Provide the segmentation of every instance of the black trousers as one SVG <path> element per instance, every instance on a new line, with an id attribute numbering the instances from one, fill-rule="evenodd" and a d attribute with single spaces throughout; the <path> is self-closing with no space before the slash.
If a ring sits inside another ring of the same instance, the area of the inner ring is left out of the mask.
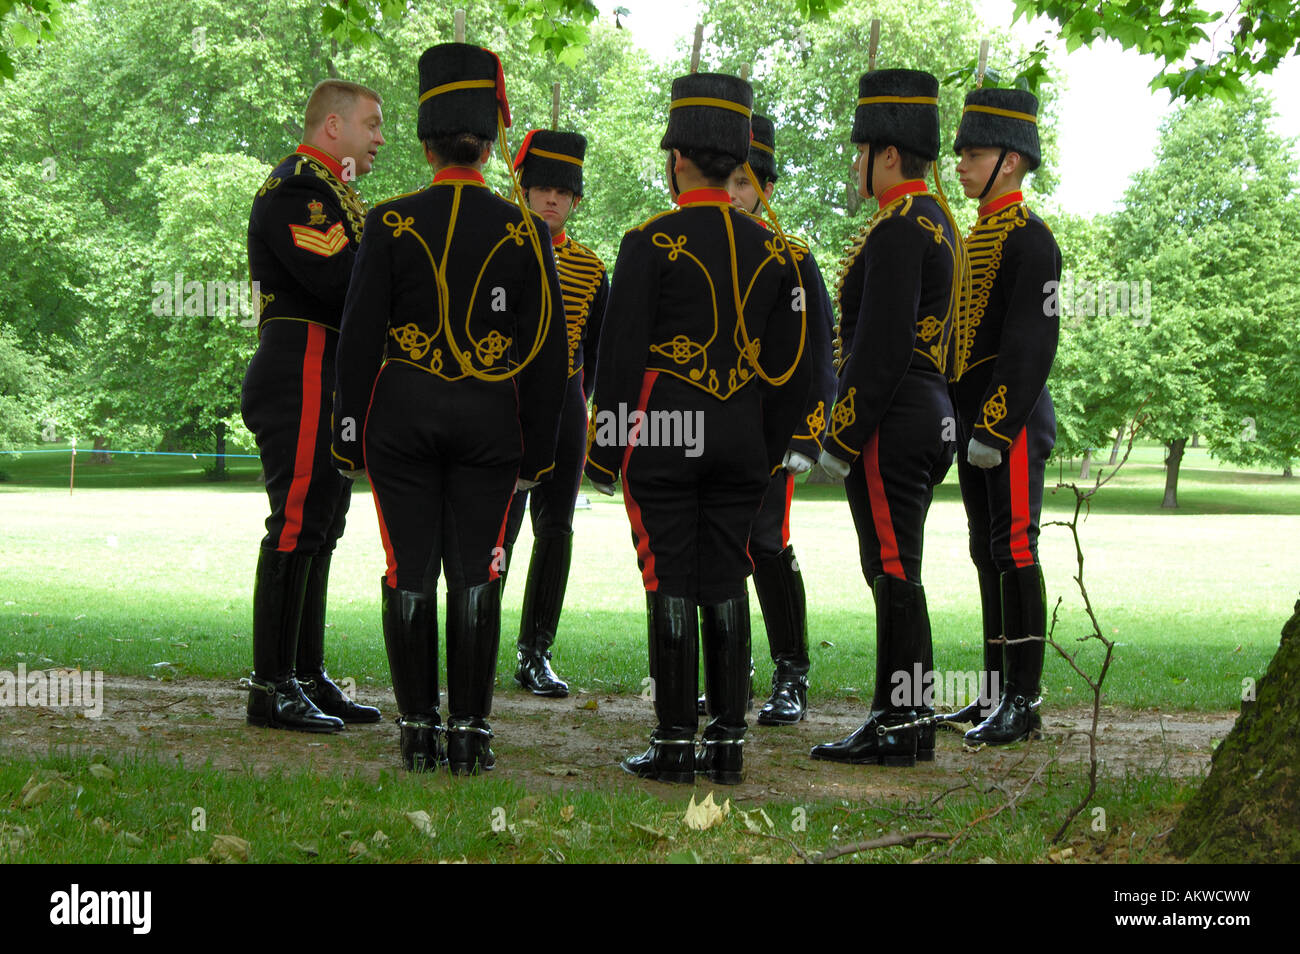
<path id="1" fill-rule="evenodd" d="M 789 520 L 794 484 L 794 475 L 782 468 L 771 477 L 759 509 L 752 524 L 748 550 L 751 559 L 756 562 L 776 556 L 789 545 Z"/>
<path id="2" fill-rule="evenodd" d="M 668 374 L 649 370 L 643 379 L 638 406 L 648 417 L 639 442 L 625 450 L 622 467 L 624 498 L 646 591 L 691 599 L 704 606 L 746 595 L 745 580 L 754 567 L 747 553 L 751 524 L 770 480 L 762 428 L 761 397 L 757 386 L 746 387 L 724 402 Z M 664 445 L 665 411 L 691 416 L 696 446 Z M 653 446 L 656 433 L 661 446 Z"/>
<path id="3" fill-rule="evenodd" d="M 504 545 L 512 547 L 520 534 L 526 504 L 530 512 L 534 538 L 571 535 L 575 504 L 586 459 L 587 421 L 586 400 L 582 394 L 580 373 L 569 378 L 561 414 L 555 463 L 551 478 L 528 492 L 516 494 L 510 506 Z"/>
<path id="4" fill-rule="evenodd" d="M 871 435 L 845 481 L 845 491 L 858 536 L 862 571 L 869 585 L 882 574 L 920 584 L 924 525 L 935 487 L 946 477 L 954 455 L 955 418 L 944 377 L 937 374 L 909 369 L 876 431 Z"/>
<path id="5" fill-rule="evenodd" d="M 440 573 L 446 571 L 448 589 L 454 591 L 496 580 L 504 566 L 505 523 L 522 455 L 516 391 L 512 382 L 447 381 L 401 361 L 385 363 L 376 381 L 364 434 L 366 461 L 387 560 L 387 583 L 399 589 L 434 593 Z"/>
<path id="6" fill-rule="evenodd" d="M 308 322 L 273 320 L 265 326 L 256 352 L 245 375 L 240 401 L 243 420 L 255 437 L 261 459 L 271 511 L 261 546 L 265 549 L 316 555 L 332 553 L 343 532 L 352 483 L 338 473 L 330 453 L 332 404 L 337 333 Z"/>
<path id="7" fill-rule="evenodd" d="M 974 421 L 963 418 L 959 423 L 962 454 L 958 454 L 958 472 L 963 502 L 968 518 L 971 557 L 980 573 L 994 574 L 1038 564 L 1038 542 L 1046 463 L 1055 444 L 1056 424 L 1051 396 L 1044 389 L 1025 426 L 1017 435 L 997 467 L 984 470 L 967 463 L 965 452 Z"/>

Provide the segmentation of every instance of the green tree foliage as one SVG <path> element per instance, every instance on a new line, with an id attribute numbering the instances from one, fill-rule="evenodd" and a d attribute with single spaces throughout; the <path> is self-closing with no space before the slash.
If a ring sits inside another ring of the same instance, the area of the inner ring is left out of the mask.
<path id="1" fill-rule="evenodd" d="M 1151 431 L 1170 447 L 1175 465 L 1183 442 L 1193 431 L 1205 434 L 1213 454 L 1239 463 L 1256 462 L 1282 466 L 1300 455 L 1297 373 L 1300 362 L 1300 305 L 1291 275 L 1300 249 L 1300 234 L 1292 143 L 1278 139 L 1267 126 L 1273 112 L 1268 96 L 1250 87 L 1243 96 L 1230 102 L 1202 101 L 1182 107 L 1163 124 L 1155 165 L 1135 175 L 1114 225 L 1117 250 L 1135 273 L 1151 280 L 1153 317 L 1149 326 L 1136 326 L 1119 344 L 1137 371 L 1129 393 L 1133 400 L 1150 394 Z M 1176 466 L 1172 465 L 1165 506 L 1175 505 Z"/>
<path id="2" fill-rule="evenodd" d="M 35 441 L 42 426 L 47 394 L 44 364 L 41 358 L 24 350 L 14 332 L 0 327 L 0 448 L 11 447 Z"/>

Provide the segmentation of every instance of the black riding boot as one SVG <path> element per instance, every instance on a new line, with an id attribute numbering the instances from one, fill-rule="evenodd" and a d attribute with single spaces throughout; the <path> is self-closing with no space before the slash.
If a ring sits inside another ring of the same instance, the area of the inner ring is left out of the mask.
<path id="1" fill-rule="evenodd" d="M 698 719 L 696 708 L 696 691 L 698 684 L 698 648 L 700 631 L 697 604 L 692 600 L 647 591 L 647 615 L 651 685 L 657 722 L 649 748 L 642 755 L 626 757 L 621 764 L 624 770 L 639 777 L 678 783 L 693 783 L 695 774 L 694 746 Z"/>
<path id="2" fill-rule="evenodd" d="M 518 665 L 514 679 L 524 688 L 539 696 L 561 698 L 568 696 L 569 686 L 552 671 L 550 648 L 556 637 L 569 574 L 572 552 L 572 534 L 534 539 L 521 616 L 517 653 Z"/>
<path id="3" fill-rule="evenodd" d="M 979 697 L 956 712 L 939 716 L 939 721 L 945 723 L 978 725 L 992 713 L 1000 697 L 1003 678 L 1002 671 L 1002 608 L 1000 574 L 994 573 L 979 573 L 979 583 L 982 613 L 983 653 L 983 668 L 979 684 Z"/>
<path id="4" fill-rule="evenodd" d="M 922 668 L 927 657 L 926 643 L 929 632 L 923 588 L 905 580 L 881 575 L 873 583 L 877 621 L 877 656 L 875 686 L 871 714 L 861 727 L 846 738 L 814 747 L 811 753 L 812 758 L 856 764 L 878 764 L 907 767 L 914 766 L 917 759 L 918 732 L 915 728 L 895 730 L 891 727 L 914 721 L 917 717 L 923 687 L 915 684 L 915 672 Z M 895 673 L 902 673 L 906 678 L 901 686 L 896 684 Z"/>
<path id="5" fill-rule="evenodd" d="M 1038 712 L 1040 683 L 1044 657 L 1046 625 L 1046 606 L 1043 575 L 1038 564 L 1005 572 L 1001 576 L 1004 632 L 1007 642 L 1003 646 L 1005 683 L 998 706 L 980 725 L 965 734 L 966 744 L 1005 745 L 1029 738 L 1042 724 Z M 1034 641 L 1012 643 L 1028 636 L 1040 637 Z"/>
<path id="6" fill-rule="evenodd" d="M 345 692 L 330 679 L 324 668 L 324 646 L 328 577 L 332 554 L 317 554 L 312 560 L 308 573 L 300 624 L 296 660 L 296 677 L 306 696 L 321 712 L 335 717 L 346 723 L 354 724 L 379 722 L 381 715 L 378 708 L 356 704 Z"/>
<path id="7" fill-rule="evenodd" d="M 707 773 L 711 781 L 720 784 L 739 784 L 742 778 L 743 766 L 742 748 L 746 729 L 745 715 L 748 701 L 751 645 L 748 594 L 725 602 L 701 607 L 701 630 L 705 667 L 705 681 L 709 712 L 713 717 L 703 732 L 703 756 L 697 760 L 696 771 Z"/>
<path id="8" fill-rule="evenodd" d="M 432 772 L 445 760 L 440 713 L 437 673 L 438 659 L 438 639 L 436 595 L 393 589 L 381 577 L 383 633 L 399 714 L 397 721 L 401 731 L 400 748 L 403 763 L 409 771 Z"/>
<path id="9" fill-rule="evenodd" d="M 448 593 L 447 630 L 448 701 L 447 756 L 452 774 L 475 774 L 494 768 L 495 757 L 490 748 L 492 734 L 487 718 L 491 711 L 500 628 L 500 579 Z"/>
<path id="10" fill-rule="evenodd" d="M 775 670 L 772 679 L 772 694 L 756 717 L 761 725 L 794 725 L 806 716 L 809 667 L 805 588 L 792 547 L 787 547 L 775 557 L 756 563 L 753 576 L 755 589 L 761 608 Z"/>
<path id="11" fill-rule="evenodd" d="M 256 571 L 253 605 L 253 631 L 254 673 L 248 681 L 247 722 L 252 725 L 310 732 L 335 732 L 344 728 L 343 721 L 323 713 L 304 695 L 294 671 L 304 595 L 312 556 L 261 549 Z"/>

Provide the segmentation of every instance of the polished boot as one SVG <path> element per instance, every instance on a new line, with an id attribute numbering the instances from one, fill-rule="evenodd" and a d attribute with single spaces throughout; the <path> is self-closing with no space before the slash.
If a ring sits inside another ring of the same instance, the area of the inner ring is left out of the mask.
<path id="1" fill-rule="evenodd" d="M 624 770 L 638 777 L 676 783 L 693 783 L 695 774 L 695 734 L 698 723 L 695 694 L 698 683 L 698 661 L 700 626 L 697 605 L 693 600 L 647 592 L 647 620 L 651 685 L 657 724 L 645 753 L 623 759 L 621 765 Z"/>
<path id="2" fill-rule="evenodd" d="M 937 717 L 940 723 L 978 725 L 986 719 L 996 707 L 1000 697 L 1002 681 L 1002 611 L 1000 575 L 995 572 L 983 573 L 979 574 L 982 617 L 983 651 L 983 667 L 978 697 L 963 708 Z"/>
<path id="3" fill-rule="evenodd" d="M 934 692 L 934 680 L 939 677 L 934 668 L 932 634 L 928 613 L 928 606 L 923 586 L 918 586 L 920 610 L 918 624 L 922 628 L 918 638 L 922 649 L 922 673 L 930 673 L 931 687 Z M 917 753 L 916 758 L 918 762 L 934 762 L 936 727 L 932 722 L 917 728 Z M 931 705 L 927 704 L 923 693 L 917 700 L 917 719 L 935 719 L 935 711 Z"/>
<path id="4" fill-rule="evenodd" d="M 401 714 L 397 721 L 400 731 L 400 750 L 403 763 L 409 771 L 432 772 L 446 759 L 441 736 L 442 730 L 437 677 L 438 641 L 436 596 L 391 588 L 381 577 L 383 633 L 398 709 Z"/>
<path id="5" fill-rule="evenodd" d="M 965 742 L 970 745 L 1007 745 L 1027 739 L 1039 729 L 1041 722 L 1038 712 L 1040 683 L 1045 650 L 1046 606 L 1043 576 L 1039 564 L 1004 572 L 1001 578 L 1003 618 L 1003 629 L 1007 642 L 1003 646 L 1005 684 L 998 706 L 980 725 L 965 734 Z M 1037 640 L 1019 643 L 1011 642 L 1029 636 L 1039 636 Z"/>
<path id="6" fill-rule="evenodd" d="M 250 725 L 320 733 L 343 730 L 344 722 L 320 711 L 305 695 L 295 676 L 295 663 L 304 595 L 312 559 L 310 555 L 261 549 L 256 571 L 253 605 L 254 673 L 248 681 L 247 721 Z"/>
<path id="7" fill-rule="evenodd" d="M 550 648 L 556 636 L 568 579 L 572 552 L 572 534 L 535 538 L 530 562 L 521 616 L 517 653 L 518 666 L 514 678 L 520 686 L 539 696 L 555 698 L 568 696 L 569 686 L 552 671 Z"/>
<path id="8" fill-rule="evenodd" d="M 759 561 L 754 568 L 754 586 L 762 612 L 775 669 L 772 680 L 772 694 L 756 717 L 761 725 L 794 725 L 806 717 L 809 664 L 805 592 L 802 579 L 792 547 L 786 547 L 776 557 Z"/>
<path id="9" fill-rule="evenodd" d="M 749 668 L 751 645 L 748 594 L 725 602 L 701 607 L 701 636 L 704 656 L 706 693 L 712 718 L 703 733 L 702 755 L 696 759 L 696 771 L 705 774 L 715 783 L 732 785 L 741 783 L 743 770 L 743 747 L 746 728 L 745 716 L 750 683 Z"/>
<path id="10" fill-rule="evenodd" d="M 327 553 L 314 556 L 309 567 L 301 617 L 296 657 L 296 677 L 306 696 L 321 712 L 335 717 L 348 724 L 377 723 L 382 717 L 378 708 L 357 704 L 329 678 L 324 668 L 324 647 L 328 576 L 332 554 Z"/>
<path id="11" fill-rule="evenodd" d="M 447 624 L 448 718 L 447 729 L 447 755 L 451 772 L 456 775 L 475 774 L 493 769 L 496 759 L 490 747 L 492 733 L 487 718 L 491 712 L 500 630 L 500 579 L 448 593 Z"/>
<path id="12" fill-rule="evenodd" d="M 811 758 L 855 764 L 879 764 L 904 767 L 914 766 L 918 756 L 918 729 L 893 729 L 916 720 L 920 708 L 923 686 L 911 685 L 911 692 L 904 691 L 907 684 L 915 682 L 913 675 L 926 658 L 929 629 L 923 587 L 888 575 L 874 580 L 872 588 L 876 604 L 877 644 L 875 686 L 871 714 L 862 726 L 844 739 L 813 747 Z M 895 673 L 904 673 L 908 680 L 900 686 L 893 677 Z"/>

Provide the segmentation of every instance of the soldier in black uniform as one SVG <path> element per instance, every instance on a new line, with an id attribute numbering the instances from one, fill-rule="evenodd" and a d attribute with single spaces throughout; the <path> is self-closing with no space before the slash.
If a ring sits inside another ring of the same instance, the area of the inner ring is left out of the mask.
<path id="1" fill-rule="evenodd" d="M 756 718 L 762 725 L 792 725 L 806 716 L 809 660 L 805 588 L 797 559 L 790 543 L 790 513 L 795 477 L 810 470 L 819 456 L 829 407 L 834 402 L 836 383 L 831 359 L 832 307 L 816 260 L 803 244 L 793 240 L 807 297 L 808 329 L 807 355 L 814 378 L 802 419 L 786 451 L 782 467 L 772 477 L 751 530 L 748 551 L 754 564 L 753 583 L 762 611 L 774 668 L 771 695 Z M 748 160 L 753 180 L 743 166 L 732 173 L 727 186 L 733 205 L 759 218 L 772 195 L 778 178 L 774 125 L 769 118 L 756 114 L 752 118 L 753 137 Z"/>
<path id="2" fill-rule="evenodd" d="M 925 680 L 933 671 L 929 618 L 920 574 L 924 524 L 934 489 L 951 467 L 953 415 L 945 378 L 946 350 L 958 299 L 960 241 L 945 202 L 929 194 L 923 177 L 939 153 L 938 81 L 926 72 L 887 69 L 862 75 L 852 137 L 859 150 L 856 161 L 861 195 L 878 199 L 879 208 L 856 243 L 838 291 L 842 311 L 839 391 L 820 462 L 830 473 L 842 477 L 859 540 L 862 569 L 875 598 L 877 643 L 875 687 L 869 719 L 848 738 L 814 747 L 812 758 L 860 764 L 910 765 L 933 757 L 933 730 L 894 729 L 926 713 Z M 921 686 L 914 677 L 918 665 L 922 673 Z M 851 338 L 845 338 L 845 324 L 851 324 Z"/>
<path id="3" fill-rule="evenodd" d="M 568 235 L 564 225 L 583 197 L 582 172 L 586 149 L 586 138 L 578 133 L 530 130 L 514 161 L 530 208 L 546 220 L 564 298 L 568 346 L 568 378 L 556 452 L 556 468 L 552 478 L 533 491 L 517 494 L 511 505 L 505 541 L 507 566 L 523 520 L 526 502 L 530 508 L 534 539 L 520 622 L 515 681 L 537 696 L 567 697 L 568 685 L 553 672 L 550 662 L 566 590 L 572 554 L 574 509 L 585 461 L 587 424 L 586 405 L 594 385 L 600 330 L 610 289 L 604 264 L 594 252 Z"/>
<path id="4" fill-rule="evenodd" d="M 1046 602 L 1037 546 L 1046 461 L 1054 445 L 1056 429 L 1053 405 L 1046 386 L 1057 346 L 1060 319 L 1047 297 L 1061 273 L 1061 254 L 1047 225 L 1025 206 L 1021 186 L 1025 174 L 1040 165 L 1036 98 L 1026 91 L 984 88 L 969 92 L 954 147 L 960 156 L 957 171 L 966 195 L 981 202 L 978 219 L 965 241 L 970 264 L 970 297 L 963 304 L 955 334 L 951 369 L 952 391 L 960 428 L 958 472 L 970 530 L 970 552 L 980 578 L 986 680 L 979 700 L 948 718 L 977 725 L 965 735 L 968 743 L 1008 744 L 1025 738 L 1039 726 L 1038 706 L 1046 627 Z"/>
<path id="5" fill-rule="evenodd" d="M 304 141 L 295 152 L 279 162 L 254 199 L 248 235 L 251 277 L 260 287 L 259 345 L 243 382 L 242 417 L 258 443 L 271 510 L 260 551 L 254 590 L 254 668 L 246 713 L 250 724 L 318 732 L 338 731 L 346 723 L 379 721 L 379 710 L 354 703 L 326 675 L 323 659 L 327 582 L 332 553 L 343 531 L 352 483 L 337 472 L 329 455 L 329 424 L 339 323 L 366 211 L 350 180 L 368 172 L 382 143 L 380 95 L 358 84 L 326 79 L 314 89 L 306 109 Z"/>
<path id="6" fill-rule="evenodd" d="M 437 678 L 437 584 L 446 571 L 448 706 L 445 756 L 454 775 L 493 768 L 489 723 L 500 626 L 500 575 L 507 510 L 516 488 L 529 489 L 552 472 L 565 377 L 566 351 L 563 304 L 544 219 L 491 193 L 479 172 L 510 118 L 497 55 L 476 46 L 452 43 L 432 47 L 421 56 L 417 131 L 436 173 L 430 187 L 380 203 L 370 212 L 343 318 L 339 347 L 333 450 L 339 467 L 352 473 L 364 465 L 374 493 L 388 569 L 382 583 L 384 636 L 399 710 L 402 761 L 412 771 L 433 770 L 444 756 Z"/>
<path id="7" fill-rule="evenodd" d="M 678 209 L 652 218 L 624 236 L 617 261 L 599 360 L 586 474 L 608 494 L 620 475 L 647 596 L 651 679 L 658 722 L 647 753 L 623 760 L 625 770 L 642 777 L 685 783 L 694 779 L 698 643 L 703 635 L 706 693 L 712 718 L 703 734 L 704 756 L 698 767 L 721 785 L 740 782 L 750 661 L 749 609 L 745 577 L 753 567 L 745 551 L 751 524 L 772 474 L 780 467 L 808 391 L 804 297 L 787 242 L 731 206 L 725 181 L 749 153 L 752 92 L 747 82 L 721 74 L 693 74 L 674 80 L 668 127 L 660 146 L 669 153 L 668 174 Z"/>

